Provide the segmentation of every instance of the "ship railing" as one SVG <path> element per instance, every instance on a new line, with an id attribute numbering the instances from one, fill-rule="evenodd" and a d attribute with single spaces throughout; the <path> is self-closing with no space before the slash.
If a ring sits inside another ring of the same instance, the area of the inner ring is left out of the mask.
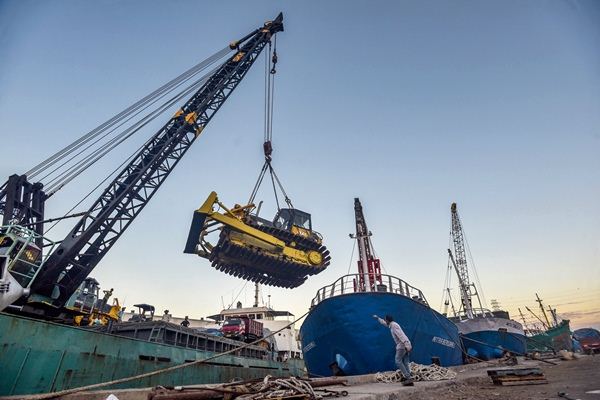
<path id="1" fill-rule="evenodd" d="M 363 282 L 364 282 L 363 276 L 359 274 L 349 274 L 341 277 L 331 284 L 323 287 L 317 291 L 316 295 L 311 302 L 311 308 L 315 306 L 326 299 L 342 295 L 366 292 Z M 409 284 L 403 280 L 394 276 L 388 275 L 381 275 L 381 280 L 376 280 L 374 285 L 370 285 L 371 292 L 386 293 L 392 293 L 404 296 L 429 306 L 427 301 L 421 290 Z"/>
<path id="2" fill-rule="evenodd" d="M 473 318 L 490 318 L 495 317 L 494 313 L 490 310 L 485 308 L 472 308 L 472 312 Z M 454 317 L 460 321 L 469 319 L 469 317 L 465 311 L 461 311 L 460 313 Z"/>

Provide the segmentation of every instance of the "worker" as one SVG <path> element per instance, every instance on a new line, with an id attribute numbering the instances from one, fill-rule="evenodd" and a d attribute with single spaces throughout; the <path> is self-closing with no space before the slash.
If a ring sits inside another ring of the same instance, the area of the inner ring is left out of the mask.
<path id="1" fill-rule="evenodd" d="M 161 320 L 165 322 L 170 322 L 171 316 L 169 313 L 169 310 L 164 310 L 164 314 L 162 315 Z"/>
<path id="2" fill-rule="evenodd" d="M 394 322 L 391 315 L 386 315 L 385 320 L 380 318 L 376 315 L 372 316 L 379 321 L 383 325 L 389 327 L 393 339 L 396 345 L 395 364 L 405 379 L 401 382 L 405 386 L 414 386 L 410 370 L 409 361 L 409 354 L 412 349 L 412 344 L 401 328 L 398 323 Z"/>
<path id="3" fill-rule="evenodd" d="M 189 322 L 188 316 L 185 316 L 184 320 L 182 321 L 180 325 L 186 327 L 188 327 L 190 324 L 190 320 Z"/>

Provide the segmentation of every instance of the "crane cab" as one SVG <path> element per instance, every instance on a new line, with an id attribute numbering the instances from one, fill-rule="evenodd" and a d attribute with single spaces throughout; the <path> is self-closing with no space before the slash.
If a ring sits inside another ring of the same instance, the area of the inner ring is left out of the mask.
<path id="1" fill-rule="evenodd" d="M 41 265 L 41 257 L 42 251 L 30 238 L 20 236 L 12 232 L 0 233 L 0 279 L 4 278 L 6 272 L 10 273 L 19 284 L 24 288 L 29 287 L 33 279 L 37 273 Z"/>
<path id="2" fill-rule="evenodd" d="M 29 289 L 32 282 L 40 270 L 42 263 L 42 249 L 36 245 L 35 240 L 38 237 L 36 233 L 23 227 L 15 225 L 0 228 L 0 311 L 8 306 L 23 296 L 29 294 Z"/>

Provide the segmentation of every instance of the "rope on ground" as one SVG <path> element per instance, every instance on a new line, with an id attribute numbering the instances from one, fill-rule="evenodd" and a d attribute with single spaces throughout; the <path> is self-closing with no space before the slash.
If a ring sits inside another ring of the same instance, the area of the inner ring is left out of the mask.
<path id="1" fill-rule="evenodd" d="M 423 365 L 412 362 L 409 364 L 413 381 L 438 381 L 455 379 L 457 374 L 452 370 L 434 364 L 430 365 Z M 402 374 L 400 370 L 395 371 L 381 372 L 376 373 L 376 379 L 378 382 L 389 383 L 393 383 L 400 382 L 403 378 Z"/>
<path id="2" fill-rule="evenodd" d="M 236 400 L 262 400 L 279 398 L 279 399 L 291 396 L 305 395 L 314 400 L 322 399 L 322 396 L 316 393 L 308 382 L 293 377 L 270 380 L 271 376 L 267 375 L 262 381 L 250 387 L 250 391 L 255 392 L 236 397 Z"/>

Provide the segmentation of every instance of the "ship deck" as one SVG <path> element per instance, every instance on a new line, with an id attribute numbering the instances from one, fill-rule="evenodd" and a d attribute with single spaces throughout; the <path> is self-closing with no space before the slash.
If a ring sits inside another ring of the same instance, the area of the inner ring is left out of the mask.
<path id="1" fill-rule="evenodd" d="M 183 326 L 163 321 L 147 321 L 145 322 L 125 322 L 109 325 L 111 326 L 89 327 L 90 330 L 124 337 L 196 350 L 207 351 L 217 353 L 229 351 L 246 344 L 245 343 L 222 337 L 197 331 L 196 329 L 183 327 Z M 235 354 L 242 357 L 264 359 L 268 354 L 267 349 L 255 345 L 251 345 L 241 349 Z"/>

